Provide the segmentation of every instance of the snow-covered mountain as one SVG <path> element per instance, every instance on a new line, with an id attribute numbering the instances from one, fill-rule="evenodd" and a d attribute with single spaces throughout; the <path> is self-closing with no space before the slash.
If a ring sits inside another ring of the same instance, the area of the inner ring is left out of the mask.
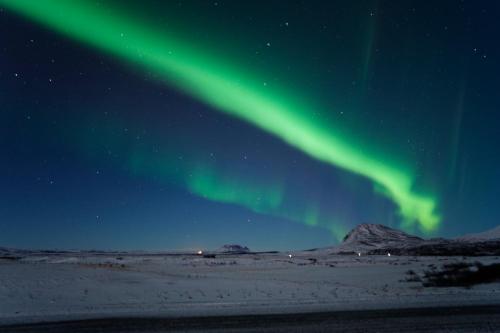
<path id="1" fill-rule="evenodd" d="M 352 253 L 373 254 L 384 254 L 388 253 L 400 255 L 447 256 L 452 256 L 459 255 L 463 256 L 474 255 L 500 255 L 500 227 L 481 233 L 462 237 L 458 239 L 451 240 L 442 238 L 435 238 L 426 240 L 386 226 L 377 224 L 361 224 L 349 232 L 339 246 L 323 249 L 332 254 Z"/>
<path id="2" fill-rule="evenodd" d="M 494 228 L 483 232 L 472 234 L 465 235 L 461 237 L 457 238 L 457 240 L 462 241 L 475 242 L 479 241 L 500 240 L 500 226 L 498 226 Z"/>
<path id="3" fill-rule="evenodd" d="M 485 232 L 467 235 L 454 239 L 435 238 L 431 239 L 425 239 L 379 224 L 361 224 L 354 228 L 345 236 L 343 241 L 340 245 L 297 252 L 305 255 L 313 253 L 325 255 L 334 254 L 380 254 L 384 255 L 388 253 L 399 255 L 424 256 L 467 256 L 500 255 L 500 226 Z M 22 256 L 30 254 L 65 253 L 116 253 L 103 251 L 68 251 L 46 250 L 28 250 L 0 247 L 0 256 Z M 248 247 L 236 244 L 226 244 L 210 254 L 243 254 L 254 253 Z"/>
<path id="4" fill-rule="evenodd" d="M 418 245 L 424 242 L 422 238 L 408 234 L 402 231 L 378 224 L 361 224 L 349 232 L 344 238 L 343 242 L 337 247 L 335 252 L 364 252 L 369 250 L 392 247 L 405 247 Z"/>

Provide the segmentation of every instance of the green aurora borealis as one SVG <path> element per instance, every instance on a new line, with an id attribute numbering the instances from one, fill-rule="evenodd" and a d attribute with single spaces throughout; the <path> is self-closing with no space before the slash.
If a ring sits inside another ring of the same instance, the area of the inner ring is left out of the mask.
<path id="1" fill-rule="evenodd" d="M 77 147 L 88 160 L 103 160 L 106 153 L 99 146 L 104 143 L 107 147 L 119 152 L 125 156 L 125 167 L 128 173 L 143 178 L 154 178 L 163 183 L 170 184 L 186 190 L 195 195 L 213 201 L 242 206 L 256 213 L 277 217 L 299 223 L 304 223 L 311 227 L 321 227 L 330 231 L 335 239 L 340 240 L 347 231 L 343 223 L 333 223 L 332 217 L 321 211 L 318 204 L 311 199 L 297 198 L 296 194 L 290 192 L 284 181 L 275 175 L 272 179 L 260 179 L 252 175 L 241 176 L 241 172 L 220 167 L 215 159 L 209 155 L 204 158 L 202 153 L 194 152 L 188 154 L 182 153 L 182 149 L 173 145 L 164 145 L 159 154 L 147 149 L 162 138 L 157 137 L 141 142 L 138 146 L 133 138 L 116 140 L 112 134 L 118 132 L 123 127 L 120 121 L 114 120 L 108 125 L 93 126 L 98 120 L 91 120 L 80 128 L 74 128 L 66 129 L 63 133 L 66 138 L 72 138 L 71 148 Z M 92 128 L 92 137 L 87 134 L 86 128 Z M 182 159 L 177 158 L 182 154 Z"/>
<path id="2" fill-rule="evenodd" d="M 0 4 L 73 39 L 93 47 L 146 70 L 156 73 L 159 79 L 219 111 L 249 123 L 270 134 L 317 160 L 366 178 L 372 182 L 375 191 L 393 201 L 396 205 L 404 227 L 410 228 L 417 224 L 422 231 L 429 232 L 438 229 L 441 218 L 438 213 L 438 199 L 436 195 L 420 192 L 415 189 L 416 176 L 414 168 L 387 153 L 382 154 L 376 144 L 361 144 L 334 125 L 313 117 L 314 108 L 323 107 L 320 103 L 307 103 L 308 97 L 287 87 L 286 83 L 277 85 L 266 82 L 265 76 L 256 69 L 244 68 L 233 62 L 215 47 L 208 50 L 200 49 L 181 38 L 172 30 L 169 34 L 156 32 L 155 27 L 134 19 L 132 13 L 115 11 L 86 1 L 24 0 L 0 0 Z M 281 209 L 285 194 L 279 182 L 272 186 L 260 184 L 255 179 L 239 180 L 218 171 L 215 165 L 195 166 L 180 163 L 180 168 L 184 168 L 180 183 L 192 193 L 211 200 L 241 205 L 259 213 L 278 216 L 310 225 L 321 225 L 340 235 L 344 230 L 333 221 L 324 221 L 313 204 L 305 203 L 292 212 Z M 168 158 L 154 160 L 144 152 L 143 156 L 130 157 L 130 164 L 138 174 L 164 174 L 166 178 L 180 178 L 169 170 L 173 162 Z"/>

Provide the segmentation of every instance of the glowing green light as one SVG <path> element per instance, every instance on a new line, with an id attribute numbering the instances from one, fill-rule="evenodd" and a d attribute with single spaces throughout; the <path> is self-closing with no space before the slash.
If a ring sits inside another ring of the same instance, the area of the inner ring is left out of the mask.
<path id="1" fill-rule="evenodd" d="M 156 32 L 155 29 L 99 4 L 86 1 L 32 0 L 0 0 L 4 6 L 40 22 L 65 35 L 93 46 L 128 61 L 152 70 L 170 84 L 197 98 L 216 109 L 246 121 L 272 134 L 314 158 L 368 178 L 374 182 L 378 191 L 394 201 L 399 207 L 399 211 L 406 223 L 419 222 L 424 231 L 436 229 L 440 219 L 436 212 L 435 198 L 419 195 L 413 191 L 414 178 L 411 172 L 388 160 L 384 160 L 370 153 L 368 148 L 352 145 L 347 138 L 335 134 L 331 127 L 311 117 L 311 106 L 295 102 L 294 92 L 272 88 L 257 74 L 241 68 L 232 68 L 226 59 L 214 57 L 212 53 L 194 48 L 185 41 L 181 41 L 172 36 Z M 198 190 L 212 186 L 209 181 L 202 179 L 189 185 Z M 230 200 L 218 194 L 220 200 Z M 310 224 L 315 224 L 311 217 Z"/>
<path id="2" fill-rule="evenodd" d="M 204 166 L 198 168 L 192 172 L 186 177 L 187 187 L 191 192 L 208 199 L 215 201 L 242 205 L 256 212 L 263 213 L 267 213 L 276 212 L 281 205 L 283 200 L 283 191 L 280 187 L 260 186 L 239 180 L 234 177 L 225 177 L 216 173 L 214 169 Z"/>

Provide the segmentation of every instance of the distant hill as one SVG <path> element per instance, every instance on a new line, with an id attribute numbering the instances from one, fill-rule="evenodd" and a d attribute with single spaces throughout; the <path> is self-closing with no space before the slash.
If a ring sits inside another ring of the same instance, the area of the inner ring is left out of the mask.
<path id="1" fill-rule="evenodd" d="M 466 235 L 455 239 L 436 238 L 432 239 L 425 239 L 379 224 L 360 224 L 349 232 L 344 238 L 342 243 L 336 246 L 308 250 L 303 252 L 326 255 L 333 254 L 340 254 L 385 255 L 389 253 L 393 255 L 432 256 L 471 256 L 500 255 L 500 226 L 484 232 Z M 87 251 L 31 250 L 0 247 L 0 256 L 12 256 L 59 253 L 77 253 L 83 255 L 91 253 L 127 253 L 112 251 Z M 254 253 L 248 247 L 236 244 L 225 244 L 211 254 L 245 254 Z M 134 252 L 134 254 L 143 254 L 160 253 L 146 251 L 144 252 Z M 266 253 L 276 253 L 271 251 Z M 171 254 L 176 252 L 168 252 Z"/>
<path id="2" fill-rule="evenodd" d="M 216 251 L 217 253 L 234 254 L 244 254 L 249 253 L 251 252 L 249 248 L 245 246 L 243 246 L 236 244 L 228 244 L 224 245 Z"/>
<path id="3" fill-rule="evenodd" d="M 413 245 L 417 245 L 425 241 L 422 238 L 408 234 L 402 231 L 398 230 L 379 224 L 360 224 L 349 232 L 344 238 L 340 248 L 345 251 L 354 250 L 352 251 L 370 250 L 376 248 L 397 247 Z"/>
<path id="4" fill-rule="evenodd" d="M 500 226 L 495 227 L 495 228 L 479 233 L 465 235 L 461 237 L 457 238 L 457 240 L 468 241 L 485 241 L 496 240 L 500 240 Z"/>
<path id="5" fill-rule="evenodd" d="M 361 224 L 350 231 L 344 238 L 343 242 L 339 246 L 313 250 L 333 254 L 366 254 L 370 255 L 379 254 L 384 254 L 426 256 L 459 256 L 500 255 L 500 227 L 488 231 L 451 240 L 442 238 L 428 239 L 428 240 L 379 224 Z"/>

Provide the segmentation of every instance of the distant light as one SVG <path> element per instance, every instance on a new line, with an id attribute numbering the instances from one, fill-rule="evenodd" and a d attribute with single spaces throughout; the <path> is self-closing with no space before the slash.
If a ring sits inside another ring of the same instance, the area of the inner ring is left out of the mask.
<path id="1" fill-rule="evenodd" d="M 200 250 L 198 251 L 197 252 L 198 255 L 202 255 L 203 253 L 204 252 Z"/>
<path id="2" fill-rule="evenodd" d="M 389 253 L 386 254 L 390 257 L 392 255 Z"/>
<path id="3" fill-rule="evenodd" d="M 358 256 L 361 256 L 361 254 L 362 253 L 358 252 Z"/>
<path id="4" fill-rule="evenodd" d="M 287 255 L 290 257 L 288 258 L 292 258 L 292 254 Z"/>

